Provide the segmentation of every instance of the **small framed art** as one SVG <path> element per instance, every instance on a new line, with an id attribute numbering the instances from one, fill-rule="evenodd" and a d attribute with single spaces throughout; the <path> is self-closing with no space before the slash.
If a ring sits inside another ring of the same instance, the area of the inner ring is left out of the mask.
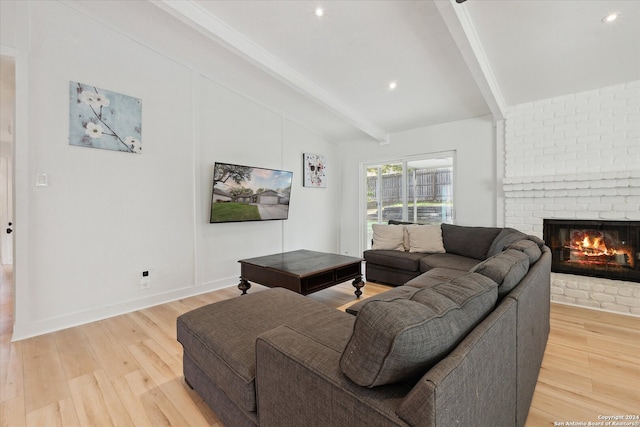
<path id="1" fill-rule="evenodd" d="M 303 155 L 303 169 L 304 181 L 303 183 L 304 187 L 326 188 L 326 178 L 327 168 L 325 156 L 315 154 L 305 153 Z"/>
<path id="2" fill-rule="evenodd" d="M 69 145 L 118 151 L 138 154 L 142 152 L 141 135 L 142 130 L 141 119 L 142 101 L 137 98 L 99 88 L 92 85 L 71 81 L 69 87 L 70 98 L 69 119 Z"/>

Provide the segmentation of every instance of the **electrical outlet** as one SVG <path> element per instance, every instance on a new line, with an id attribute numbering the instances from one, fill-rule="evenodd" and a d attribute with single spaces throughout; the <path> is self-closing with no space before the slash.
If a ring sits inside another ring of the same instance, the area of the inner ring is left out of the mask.
<path id="1" fill-rule="evenodd" d="M 143 271 L 142 273 L 141 280 L 140 285 L 141 283 L 141 289 L 148 289 L 150 286 L 150 280 L 149 271 Z"/>

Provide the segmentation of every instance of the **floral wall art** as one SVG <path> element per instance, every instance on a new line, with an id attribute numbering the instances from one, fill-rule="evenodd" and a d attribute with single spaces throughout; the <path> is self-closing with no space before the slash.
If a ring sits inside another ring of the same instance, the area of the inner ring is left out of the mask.
<path id="1" fill-rule="evenodd" d="M 305 153 L 303 155 L 304 185 L 306 187 L 326 188 L 326 161 L 324 156 L 315 154 Z"/>
<path id="2" fill-rule="evenodd" d="M 141 134 L 141 117 L 142 101 L 137 98 L 109 91 L 91 85 L 70 81 L 70 109 L 69 144 L 77 146 L 135 153 L 142 153 Z"/>

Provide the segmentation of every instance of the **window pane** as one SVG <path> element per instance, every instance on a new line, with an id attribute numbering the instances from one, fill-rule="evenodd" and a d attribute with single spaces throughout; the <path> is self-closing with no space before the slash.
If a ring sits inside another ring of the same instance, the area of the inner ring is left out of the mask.
<path id="1" fill-rule="evenodd" d="M 378 209 L 378 202 L 380 191 L 378 175 L 379 176 L 379 167 L 369 167 L 366 172 L 367 200 L 366 213 L 366 249 L 371 249 L 371 242 L 373 234 L 372 229 L 372 224 L 381 222 L 381 210 Z"/>
<path id="2" fill-rule="evenodd" d="M 367 167 L 367 248 L 371 247 L 372 229 L 371 225 L 375 223 L 387 223 L 390 219 L 401 220 L 403 216 L 403 182 L 402 163 L 395 163 L 391 164 L 376 165 Z"/>
<path id="3" fill-rule="evenodd" d="M 407 162 L 407 187 L 408 221 L 427 224 L 452 223 L 453 193 L 453 157 L 445 157 L 411 161 Z"/>
<path id="4" fill-rule="evenodd" d="M 381 185 L 382 222 L 386 223 L 390 220 L 402 220 L 403 202 L 403 180 L 402 163 L 398 164 L 387 164 L 382 166 Z"/>

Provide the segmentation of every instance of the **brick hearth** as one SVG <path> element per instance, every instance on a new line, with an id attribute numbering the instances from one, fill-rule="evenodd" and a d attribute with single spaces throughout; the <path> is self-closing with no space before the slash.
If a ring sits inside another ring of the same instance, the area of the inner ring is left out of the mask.
<path id="1" fill-rule="evenodd" d="M 622 85 L 519 105 L 508 109 L 505 122 L 505 175 L 503 182 L 505 209 L 505 225 L 542 238 L 543 218 L 575 219 L 640 220 L 640 80 Z M 636 315 L 640 315 L 640 283 L 552 273 L 552 300 L 565 303 Z"/>

